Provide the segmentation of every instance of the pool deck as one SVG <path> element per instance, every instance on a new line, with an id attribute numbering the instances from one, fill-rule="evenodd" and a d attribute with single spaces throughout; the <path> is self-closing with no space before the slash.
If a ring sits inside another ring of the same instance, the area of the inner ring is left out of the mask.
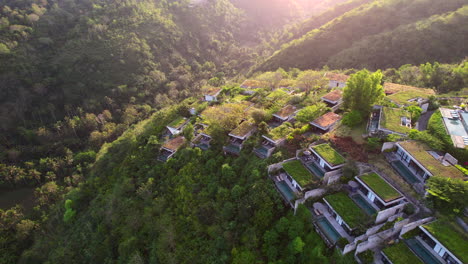
<path id="1" fill-rule="evenodd" d="M 426 250 L 429 255 L 430 253 L 430 257 L 434 259 L 436 263 L 432 262 L 429 264 L 438 264 L 447 263 L 431 248 L 419 237 L 415 237 L 414 239 L 416 239 L 422 247 Z M 414 252 L 414 248 L 408 245 L 413 252 L 421 259 L 422 259 L 418 254 L 417 252 Z M 427 262 L 423 260 L 423 262 L 427 263 Z"/>
<path id="2" fill-rule="evenodd" d="M 377 213 L 380 211 L 381 211 L 374 203 L 370 201 L 368 197 L 363 194 L 361 190 L 357 190 L 354 194 L 353 192 L 353 196 L 358 195 L 362 197 L 368 205 L 374 209 L 376 214 Z M 367 211 L 358 204 L 358 206 L 359 206 L 367 212 Z M 354 200 L 352 196 L 351 198 Z"/>
<path id="3" fill-rule="evenodd" d="M 350 244 L 353 240 L 354 242 L 354 237 L 350 236 L 336 221 L 334 217 L 329 213 L 328 208 L 327 206 L 321 203 L 317 202 L 318 203 L 314 203 L 313 208 L 315 210 L 317 210 L 321 212 L 323 216 L 327 217 L 326 218 L 335 229 L 340 235 L 342 237 L 346 238 Z"/>

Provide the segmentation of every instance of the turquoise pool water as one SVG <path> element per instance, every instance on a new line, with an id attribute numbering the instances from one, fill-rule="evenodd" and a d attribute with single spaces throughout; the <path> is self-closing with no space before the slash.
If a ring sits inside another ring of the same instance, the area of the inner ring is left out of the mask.
<path id="1" fill-rule="evenodd" d="M 325 217 L 324 217 L 317 220 L 316 223 L 319 227 L 322 232 L 332 243 L 336 243 L 341 236 L 340 235 Z"/>
<path id="2" fill-rule="evenodd" d="M 256 151 L 261 154 L 265 156 L 267 155 L 268 151 L 268 149 L 266 147 L 262 146 L 261 146 L 257 148 Z"/>
<path id="3" fill-rule="evenodd" d="M 358 194 L 351 197 L 358 206 L 362 208 L 369 216 L 375 214 L 377 211 L 360 195 Z"/>
<path id="4" fill-rule="evenodd" d="M 314 175 L 318 176 L 319 178 L 323 178 L 325 173 L 318 167 L 317 166 L 315 163 L 316 162 L 312 162 L 307 164 L 306 163 L 306 167 L 310 169 Z"/>
<path id="5" fill-rule="evenodd" d="M 281 192 L 286 198 L 289 202 L 290 201 L 296 198 L 294 193 L 289 186 L 285 181 L 280 181 L 276 183 L 277 186 Z"/>
<path id="6" fill-rule="evenodd" d="M 209 149 L 209 145 L 204 143 L 199 144 L 197 145 L 200 149 L 204 150 L 208 150 Z"/>
<path id="7" fill-rule="evenodd" d="M 426 264 L 442 264 L 437 258 L 422 245 L 420 241 L 415 238 L 411 238 L 413 239 L 406 240 L 405 242 L 412 251 Z"/>
<path id="8" fill-rule="evenodd" d="M 468 136 L 468 134 L 461 120 L 454 120 L 446 118 L 442 118 L 444 119 L 444 122 L 449 133 L 449 134 L 459 136 Z M 468 118 L 464 112 L 463 114 L 463 118 Z"/>
<path id="9" fill-rule="evenodd" d="M 420 183 L 420 181 L 401 161 L 397 160 L 397 161 L 392 162 L 392 165 L 406 181 L 412 184 L 416 183 Z"/>

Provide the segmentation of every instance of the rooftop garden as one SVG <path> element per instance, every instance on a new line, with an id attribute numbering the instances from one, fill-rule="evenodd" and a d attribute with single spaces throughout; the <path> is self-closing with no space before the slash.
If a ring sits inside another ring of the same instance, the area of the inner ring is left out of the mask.
<path id="1" fill-rule="evenodd" d="M 289 122 L 285 122 L 279 126 L 269 131 L 269 133 L 265 136 L 275 141 L 279 140 L 284 138 L 291 133 L 293 129 L 291 124 Z"/>
<path id="2" fill-rule="evenodd" d="M 253 80 L 246 80 L 242 83 L 241 87 L 242 86 L 250 88 L 264 88 L 269 87 L 269 83 L 265 81 Z"/>
<path id="3" fill-rule="evenodd" d="M 169 149 L 175 151 L 176 151 L 185 143 L 185 139 L 183 136 L 179 136 L 179 137 L 174 138 L 170 140 L 163 145 L 164 148 Z"/>
<path id="4" fill-rule="evenodd" d="M 393 264 L 409 264 L 407 263 L 416 264 L 423 264 L 423 263 L 408 247 L 405 243 L 402 242 L 387 248 L 383 249 L 383 251 L 385 254 Z"/>
<path id="5" fill-rule="evenodd" d="M 423 98 L 427 99 L 431 94 L 426 91 L 426 90 L 430 90 L 432 89 L 427 89 L 417 88 L 415 89 L 398 92 L 388 96 L 389 99 L 396 103 L 400 105 L 417 104 L 417 102 L 408 102 L 408 100 L 416 98 Z"/>
<path id="6" fill-rule="evenodd" d="M 396 199 L 401 197 L 401 194 L 392 186 L 383 179 L 377 174 L 373 172 L 374 173 L 371 173 L 359 176 L 359 179 L 363 181 L 369 188 L 383 200 L 386 202 L 389 202 Z"/>
<path id="7" fill-rule="evenodd" d="M 172 121 L 172 122 L 168 124 L 169 127 L 176 128 L 176 129 L 183 125 L 185 123 L 186 119 L 184 117 L 180 116 L 177 117 L 177 118 Z"/>
<path id="8" fill-rule="evenodd" d="M 300 186 L 304 188 L 304 187 L 314 183 L 314 177 L 302 164 L 299 160 L 292 160 L 294 161 L 290 161 L 283 164 L 283 169 L 292 177 L 298 182 Z"/>
<path id="9" fill-rule="evenodd" d="M 218 87 L 211 86 L 207 86 L 202 88 L 204 94 L 208 95 L 212 95 L 213 96 L 219 92 L 220 92 L 222 88 Z"/>
<path id="10" fill-rule="evenodd" d="M 255 126 L 254 124 L 247 121 L 245 121 L 240 124 L 240 125 L 230 132 L 230 134 L 240 137 L 243 137 L 256 127 Z"/>
<path id="11" fill-rule="evenodd" d="M 347 195 L 341 192 L 331 195 L 327 196 L 324 198 L 328 203 L 341 217 L 352 230 L 361 223 L 365 222 L 368 218 L 367 214 Z"/>
<path id="12" fill-rule="evenodd" d="M 283 118 L 289 117 L 291 115 L 296 111 L 296 107 L 294 107 L 293 105 L 289 105 L 284 107 L 279 111 L 274 114 Z"/>
<path id="13" fill-rule="evenodd" d="M 468 256 L 467 252 L 468 246 L 468 236 L 466 232 L 459 226 L 454 222 L 439 220 L 423 226 L 431 235 L 432 235 L 454 254 L 464 263 L 468 263 Z"/>
<path id="14" fill-rule="evenodd" d="M 407 141 L 398 143 L 403 148 L 409 153 L 425 168 L 430 172 L 431 172 L 433 176 L 437 176 L 455 178 L 464 179 L 464 174 L 454 166 L 444 166 L 440 161 L 436 159 L 430 154 L 426 151 L 430 150 L 425 144 L 414 141 Z"/>
<path id="15" fill-rule="evenodd" d="M 410 114 L 404 110 L 403 109 L 395 108 L 391 108 L 385 107 L 381 110 L 383 111 L 381 121 L 380 119 L 380 124 L 382 128 L 392 131 L 404 134 L 408 133 L 411 129 L 411 128 L 402 125 L 402 121 L 401 118 L 403 117 L 410 118 Z"/>
<path id="16" fill-rule="evenodd" d="M 323 144 L 322 144 L 314 146 L 311 148 L 327 162 L 331 165 L 334 166 L 340 165 L 345 163 L 346 162 L 345 158 L 334 149 L 327 143 Z"/>

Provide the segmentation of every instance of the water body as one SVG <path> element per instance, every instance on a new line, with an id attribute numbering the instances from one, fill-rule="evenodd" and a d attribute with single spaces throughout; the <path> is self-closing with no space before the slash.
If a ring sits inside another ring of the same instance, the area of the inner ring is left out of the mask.
<path id="1" fill-rule="evenodd" d="M 34 205 L 34 192 L 35 188 L 30 187 L 21 188 L 12 190 L 0 190 L 0 209 L 6 210 L 18 204 L 24 208 L 25 212 L 31 211 Z"/>

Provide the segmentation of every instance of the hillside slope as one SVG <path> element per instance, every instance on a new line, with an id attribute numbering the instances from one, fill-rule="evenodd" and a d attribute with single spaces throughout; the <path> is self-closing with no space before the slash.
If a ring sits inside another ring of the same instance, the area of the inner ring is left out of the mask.
<path id="1" fill-rule="evenodd" d="M 318 29 L 309 32 L 301 38 L 294 40 L 278 51 L 255 69 L 258 70 L 272 70 L 279 67 L 286 68 L 295 67 L 303 69 L 310 68 L 318 68 L 327 64 L 331 57 L 336 55 L 342 51 L 350 48 L 356 43 L 367 37 L 395 30 L 400 26 L 415 23 L 433 16 L 455 11 L 465 5 L 467 1 L 459 0 L 444 1 L 432 0 L 405 1 L 403 0 L 378 0 L 356 8 L 335 19 Z M 451 48 L 455 50 L 466 48 L 462 45 Z M 441 56 L 437 56 L 434 58 L 426 58 L 426 61 L 431 61 Z M 404 61 L 399 61 L 397 66 L 407 63 Z M 395 37 L 394 41 L 396 44 L 399 40 Z M 339 66 L 349 66 L 344 63 Z M 450 44 L 448 39 L 446 45 Z M 454 20 L 458 23 L 461 20 Z"/>

